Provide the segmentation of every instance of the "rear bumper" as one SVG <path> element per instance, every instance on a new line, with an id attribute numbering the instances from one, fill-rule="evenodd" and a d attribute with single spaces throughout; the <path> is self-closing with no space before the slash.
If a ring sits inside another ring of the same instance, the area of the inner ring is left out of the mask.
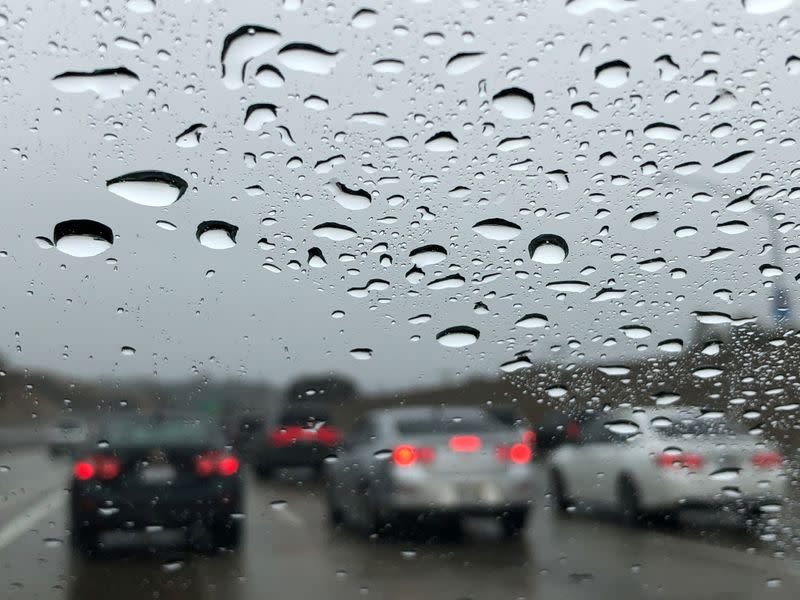
<path id="1" fill-rule="evenodd" d="M 289 445 L 280 447 L 264 445 L 254 453 L 253 462 L 256 467 L 264 467 L 268 468 L 283 467 L 320 466 L 326 458 L 335 452 L 334 448 L 326 445 L 315 443 L 294 443 Z"/>
<path id="2" fill-rule="evenodd" d="M 123 529 L 136 530 L 151 527 L 178 528 L 196 524 L 211 525 L 226 522 L 241 512 L 242 502 L 241 480 L 237 477 L 220 484 L 216 482 L 204 485 L 127 490 L 113 489 L 93 484 L 86 485 L 77 483 L 71 488 L 71 506 L 73 525 L 98 530 L 112 530 Z"/>
<path id="3" fill-rule="evenodd" d="M 528 468 L 515 471 L 510 470 L 503 473 L 494 473 L 471 477 L 454 477 L 420 478 L 397 476 L 393 478 L 390 488 L 381 504 L 391 511 L 416 511 L 469 514 L 499 514 L 512 509 L 522 509 L 530 506 L 535 491 L 532 474 Z"/>
<path id="4" fill-rule="evenodd" d="M 787 487 L 786 477 L 777 472 L 773 473 L 756 473 L 744 472 L 738 477 L 729 481 L 714 480 L 703 474 L 690 474 L 678 473 L 660 478 L 656 485 L 645 491 L 645 503 L 648 508 L 666 509 L 673 508 L 722 509 L 726 508 L 735 509 L 755 510 L 763 506 L 781 505 L 786 497 Z"/>

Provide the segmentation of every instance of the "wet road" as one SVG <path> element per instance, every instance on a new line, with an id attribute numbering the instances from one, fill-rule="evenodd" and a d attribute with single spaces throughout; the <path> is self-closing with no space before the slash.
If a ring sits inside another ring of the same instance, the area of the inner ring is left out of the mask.
<path id="1" fill-rule="evenodd" d="M 316 599 L 373 598 L 390 600 L 610 598 L 713 599 L 797 598 L 800 593 L 800 572 L 796 555 L 774 556 L 776 545 L 739 533 L 696 525 L 679 531 L 627 529 L 608 518 L 599 519 L 584 515 L 566 519 L 553 516 L 543 491 L 536 500 L 536 516 L 522 539 L 510 542 L 500 539 L 491 522 L 470 522 L 465 540 L 433 543 L 420 540 L 371 541 L 358 534 L 328 528 L 318 485 L 291 474 L 270 483 L 248 479 L 246 540 L 239 554 L 193 555 L 167 546 L 155 555 L 135 551 L 119 552 L 89 561 L 73 555 L 69 547 L 65 519 L 65 462 L 51 463 L 42 452 L 16 450 L 0 454 L 0 590 L 0 597 L 12 599 L 129 600 L 205 599 L 244 600 L 265 598 Z"/>

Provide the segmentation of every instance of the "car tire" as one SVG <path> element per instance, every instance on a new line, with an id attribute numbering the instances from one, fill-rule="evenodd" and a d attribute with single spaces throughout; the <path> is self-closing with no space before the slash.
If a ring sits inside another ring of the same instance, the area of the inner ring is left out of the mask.
<path id="1" fill-rule="evenodd" d="M 221 548 L 232 551 L 238 550 L 241 545 L 243 536 L 243 529 L 240 521 L 233 519 L 227 519 L 214 525 L 213 532 L 213 543 L 216 548 Z"/>
<path id="2" fill-rule="evenodd" d="M 522 509 L 513 509 L 503 513 L 500 517 L 500 523 L 502 528 L 503 536 L 506 538 L 518 537 L 525 529 L 529 514 L 529 508 Z"/>
<path id="3" fill-rule="evenodd" d="M 569 499 L 563 477 L 560 471 L 554 469 L 551 473 L 551 490 L 555 507 L 558 513 L 565 516 L 569 514 L 568 510 L 571 504 L 571 500 Z"/>
<path id="4" fill-rule="evenodd" d="M 619 512 L 623 522 L 632 527 L 637 527 L 642 525 L 644 521 L 644 516 L 641 508 L 639 491 L 632 479 L 628 476 L 624 476 L 618 481 L 617 494 Z"/>

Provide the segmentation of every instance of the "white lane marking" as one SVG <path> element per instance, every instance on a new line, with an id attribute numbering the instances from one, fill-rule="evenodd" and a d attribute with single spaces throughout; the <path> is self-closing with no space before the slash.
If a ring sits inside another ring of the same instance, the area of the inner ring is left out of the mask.
<path id="1" fill-rule="evenodd" d="M 65 494 L 63 490 L 59 489 L 52 492 L 28 508 L 17 517 L 11 520 L 0 528 L 0 548 L 6 547 L 32 528 L 37 523 L 63 505 Z"/>

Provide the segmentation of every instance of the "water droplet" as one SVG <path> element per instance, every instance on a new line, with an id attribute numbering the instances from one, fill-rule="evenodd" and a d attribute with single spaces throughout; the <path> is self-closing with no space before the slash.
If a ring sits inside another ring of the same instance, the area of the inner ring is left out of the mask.
<path id="1" fill-rule="evenodd" d="M 434 290 L 453 289 L 462 287 L 466 282 L 464 277 L 457 274 L 452 275 L 436 279 L 427 284 L 427 288 Z"/>
<path id="2" fill-rule="evenodd" d="M 329 239 L 335 241 L 344 241 L 357 235 L 355 230 L 347 226 L 331 222 L 326 222 L 313 228 L 313 234 L 318 237 Z"/>
<path id="3" fill-rule="evenodd" d="M 547 288 L 557 292 L 572 293 L 581 293 L 590 287 L 588 283 L 581 281 L 559 281 L 555 282 L 546 283 Z"/>
<path id="4" fill-rule="evenodd" d="M 326 75 L 330 73 L 336 64 L 340 53 L 335 51 L 329 51 L 311 44 L 301 43 L 294 43 L 284 46 L 278 53 L 278 57 L 282 64 L 288 68 L 294 70 L 313 74 Z"/>
<path id="5" fill-rule="evenodd" d="M 389 123 L 389 117 L 385 113 L 374 111 L 368 111 L 366 112 L 361 112 L 353 113 L 348 119 L 348 121 L 375 126 L 383 126 Z"/>
<path id="6" fill-rule="evenodd" d="M 421 268 L 430 265 L 436 264 L 446 259 L 447 255 L 447 251 L 440 245 L 426 245 L 412 250 L 409 255 L 415 265 Z"/>
<path id="7" fill-rule="evenodd" d="M 452 152 L 457 148 L 458 140 L 449 132 L 445 131 L 436 134 L 430 138 L 425 143 L 425 148 L 432 152 Z"/>
<path id="8" fill-rule="evenodd" d="M 619 60 L 616 60 L 602 64 L 595 69 L 595 80 L 598 84 L 608 88 L 616 88 L 625 84 L 628 79 L 630 71 L 630 67 L 626 62 Z"/>
<path id="9" fill-rule="evenodd" d="M 102 101 L 121 97 L 125 92 L 134 88 L 139 82 L 138 76 L 128 69 L 121 67 L 110 69 L 100 69 L 90 72 L 65 72 L 54 77 L 51 81 L 57 90 L 69 93 L 83 93 L 89 91 L 95 93 Z"/>
<path id="10" fill-rule="evenodd" d="M 315 268 L 321 268 L 326 267 L 327 263 L 323 255 L 321 250 L 317 247 L 309 248 L 307 262 L 310 267 Z"/>
<path id="11" fill-rule="evenodd" d="M 505 138 L 499 143 L 497 147 L 499 151 L 506 152 L 524 149 L 530 145 L 531 138 L 527 136 L 517 137 Z"/>
<path id="12" fill-rule="evenodd" d="M 545 315 L 537 313 L 530 313 L 519 319 L 515 324 L 515 326 L 528 329 L 545 327 L 548 323 L 548 319 Z"/>
<path id="13" fill-rule="evenodd" d="M 532 362 L 528 358 L 524 357 L 520 357 L 501 364 L 500 368 L 503 372 L 510 373 L 529 368 L 533 366 Z"/>
<path id="14" fill-rule="evenodd" d="M 502 241 L 510 240 L 516 238 L 521 233 L 521 228 L 515 224 L 500 218 L 494 218 L 481 221 L 473 225 L 472 229 L 477 233 L 483 237 L 491 240 Z"/>
<path id="15" fill-rule="evenodd" d="M 567 242 L 559 236 L 550 234 L 544 234 L 538 236 L 531 241 L 528 247 L 530 257 L 533 261 L 545 264 L 561 264 L 567 257 L 569 252 Z"/>
<path id="16" fill-rule="evenodd" d="M 431 319 L 431 314 L 421 314 L 416 316 L 415 316 L 408 319 L 408 322 L 415 325 L 420 324 L 427 322 Z"/>
<path id="17" fill-rule="evenodd" d="M 42 236 L 35 237 L 35 241 L 38 247 L 42 249 L 49 249 L 54 247 L 53 242 L 49 238 Z"/>
<path id="18" fill-rule="evenodd" d="M 723 469 L 718 469 L 709 474 L 709 478 L 714 480 L 721 481 L 730 481 L 738 478 L 740 473 L 740 469 L 736 468 L 721 468 Z"/>
<path id="19" fill-rule="evenodd" d="M 721 232 L 730 235 L 734 235 L 738 234 L 743 233 L 749 229 L 749 225 L 745 222 L 735 220 L 717 224 L 717 229 Z"/>
<path id="20" fill-rule="evenodd" d="M 493 107 L 497 110 L 505 117 L 509 119 L 518 120 L 528 119 L 532 117 L 535 108 L 535 104 L 533 95 L 525 90 L 518 88 L 507 88 L 495 95 L 492 100 Z"/>
<path id="21" fill-rule="evenodd" d="M 134 347 L 130 346 L 122 346 L 121 349 L 121 354 L 125 356 L 131 356 L 135 355 L 136 351 Z"/>
<path id="22" fill-rule="evenodd" d="M 328 100 L 319 96 L 312 95 L 305 98 L 303 102 L 304 106 L 308 108 L 316 111 L 320 111 L 324 110 L 328 108 L 329 104 Z"/>
<path id="23" fill-rule="evenodd" d="M 628 338 L 633 339 L 643 339 L 648 337 L 652 334 L 652 330 L 647 327 L 636 325 L 627 325 L 619 328 L 622 333 Z"/>
<path id="24" fill-rule="evenodd" d="M 338 182 L 332 181 L 324 186 L 326 190 L 332 194 L 335 201 L 341 206 L 349 210 L 363 210 L 370 206 L 372 199 L 370 194 L 366 191 L 361 189 L 349 188 L 343 184 Z"/>
<path id="25" fill-rule="evenodd" d="M 283 86 L 285 82 L 285 79 L 280 70 L 273 66 L 268 64 L 266 64 L 259 67 L 255 75 L 255 79 L 258 84 L 264 87 L 271 88 L 279 88 Z"/>
<path id="26" fill-rule="evenodd" d="M 467 52 L 455 54 L 447 61 L 445 69 L 449 75 L 462 75 L 476 68 L 482 64 L 486 57 L 484 52 Z"/>
<path id="27" fill-rule="evenodd" d="M 694 370 L 692 374 L 696 377 L 702 379 L 706 379 L 716 377 L 723 373 L 723 370 L 715 367 L 707 367 Z"/>
<path id="28" fill-rule="evenodd" d="M 127 0 L 126 6 L 128 10 L 135 13 L 142 14 L 153 12 L 156 8 L 156 4 L 155 0 Z"/>
<path id="29" fill-rule="evenodd" d="M 272 104 L 256 104 L 247 107 L 244 123 L 245 129 L 249 131 L 257 131 L 261 130 L 264 124 L 272 122 L 277 119 L 277 107 Z"/>
<path id="30" fill-rule="evenodd" d="M 49 537 L 43 539 L 44 546 L 47 548 L 60 548 L 63 544 L 63 540 L 56 538 Z"/>
<path id="31" fill-rule="evenodd" d="M 373 63 L 372 67 L 375 72 L 389 74 L 396 74 L 402 72 L 405 66 L 403 61 L 396 59 L 382 59 Z"/>
<path id="32" fill-rule="evenodd" d="M 184 194 L 188 186 L 186 181 L 174 175 L 158 171 L 140 171 L 129 173 L 106 181 L 107 188 L 110 192 L 127 200 L 144 206 L 155 207 L 164 207 L 173 204 Z"/>
<path id="33" fill-rule="evenodd" d="M 619 435 L 630 436 L 639 433 L 640 427 L 635 422 L 624 420 L 619 420 L 606 423 L 605 427 L 612 432 Z"/>
<path id="34" fill-rule="evenodd" d="M 597 10 L 606 10 L 615 13 L 637 6 L 637 0 L 566 0 L 566 9 L 570 14 L 581 16 Z"/>
<path id="35" fill-rule="evenodd" d="M 644 133 L 646 137 L 653 140 L 672 141 L 676 140 L 680 135 L 681 131 L 677 126 L 660 122 L 649 125 L 644 128 Z"/>
<path id="36" fill-rule="evenodd" d="M 779 11 L 789 7 L 792 4 L 793 0 L 742 0 L 742 3 L 746 11 L 752 14 L 761 15 Z"/>
<path id="37" fill-rule="evenodd" d="M 350 351 L 350 356 L 357 360 L 369 360 L 373 354 L 373 350 L 368 348 L 355 348 Z"/>
<path id="38" fill-rule="evenodd" d="M 238 227 L 222 221 L 213 220 L 203 222 L 197 226 L 196 236 L 201 245 L 211 249 L 219 250 L 230 249 L 236 245 L 236 236 L 238 231 Z"/>
<path id="39" fill-rule="evenodd" d="M 667 392 L 665 391 L 654 394 L 652 397 L 655 401 L 657 406 L 667 406 L 673 404 L 679 400 L 680 400 L 680 395 L 673 392 Z"/>
<path id="40" fill-rule="evenodd" d="M 367 29 L 375 25 L 377 21 L 377 13 L 373 10 L 365 8 L 357 11 L 352 18 L 352 24 L 355 29 Z"/>
<path id="41" fill-rule="evenodd" d="M 571 111 L 574 115 L 584 119 L 594 119 L 599 113 L 593 106 L 590 102 L 584 101 L 572 104 Z"/>
<path id="42" fill-rule="evenodd" d="M 630 221 L 631 226 L 635 229 L 640 230 L 648 230 L 653 228 L 658 224 L 659 216 L 658 211 L 642 212 L 633 217 Z"/>
<path id="43" fill-rule="evenodd" d="M 458 348 L 468 346 L 478 341 L 480 334 L 478 330 L 467 326 L 457 326 L 446 329 L 440 332 L 436 335 L 436 339 L 441 345 L 452 348 Z"/>
<path id="44" fill-rule="evenodd" d="M 244 84 L 245 70 L 250 62 L 255 58 L 274 48 L 279 43 L 281 36 L 277 31 L 256 25 L 245 25 L 227 35 L 223 43 L 221 58 L 223 83 L 227 89 L 240 89 Z"/>
<path id="45" fill-rule="evenodd" d="M 208 127 L 204 124 L 200 123 L 196 123 L 189 127 L 176 137 L 175 142 L 178 147 L 185 148 L 192 148 L 199 145 L 203 131 Z"/>
<path id="46" fill-rule="evenodd" d="M 723 174 L 734 174 L 739 172 L 755 157 L 755 153 L 752 151 L 743 151 L 733 154 L 713 165 L 713 170 L 718 173 Z"/>
<path id="47" fill-rule="evenodd" d="M 113 243 L 113 234 L 110 228 L 96 221 L 79 219 L 64 221 L 57 224 L 54 229 L 53 239 L 57 249 L 66 254 L 76 257 L 90 257 L 95 256 L 109 249 Z"/>

